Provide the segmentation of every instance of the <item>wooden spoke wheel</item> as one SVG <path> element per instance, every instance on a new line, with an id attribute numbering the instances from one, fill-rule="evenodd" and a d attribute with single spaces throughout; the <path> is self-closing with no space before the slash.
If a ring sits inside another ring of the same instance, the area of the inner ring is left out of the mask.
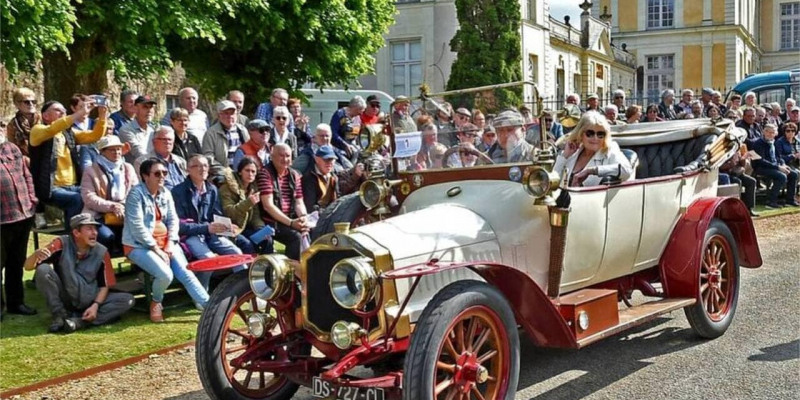
<path id="1" fill-rule="evenodd" d="M 722 321 L 731 308 L 733 298 L 734 282 L 735 277 L 732 272 L 733 257 L 729 243 L 720 235 L 715 235 L 710 238 L 703 255 L 700 276 L 700 295 L 703 305 L 711 320 L 717 322 Z"/>
<path id="2" fill-rule="evenodd" d="M 409 400 L 512 400 L 516 391 L 519 371 L 519 335 L 513 312 L 504 297 L 493 287 L 483 282 L 466 280 L 453 283 L 436 294 L 420 316 L 405 359 L 404 370 L 403 398 Z"/>
<path id="3" fill-rule="evenodd" d="M 300 386 L 282 376 L 252 369 L 247 362 L 239 364 L 232 362 L 242 355 L 252 346 L 279 332 L 277 325 L 269 327 L 263 338 L 254 337 L 248 329 L 247 320 L 254 313 L 271 314 L 275 317 L 275 312 L 267 307 L 267 303 L 257 299 L 251 290 L 248 280 L 248 271 L 241 271 L 227 277 L 214 291 L 199 321 L 196 345 L 196 363 L 200 380 L 208 396 L 213 400 L 290 400 Z M 260 356 L 259 361 L 288 361 L 292 359 L 293 352 L 310 352 L 310 346 L 291 349 L 280 347 L 271 354 Z"/>
<path id="4" fill-rule="evenodd" d="M 433 392 L 436 399 L 497 399 L 499 391 L 498 377 L 507 374 L 509 353 L 507 343 L 508 339 L 497 314 L 484 306 L 476 306 L 463 311 L 448 328 L 445 338 L 438 352 L 439 356 Z"/>
<path id="5" fill-rule="evenodd" d="M 727 225 L 722 220 L 714 219 L 710 223 L 705 235 L 703 248 L 699 264 L 697 282 L 698 288 L 697 303 L 684 309 L 689 322 L 696 334 L 702 337 L 711 339 L 721 336 L 725 332 L 732 322 L 737 306 L 739 286 L 739 273 L 738 252 L 735 240 Z"/>
<path id="6" fill-rule="evenodd" d="M 274 393 L 287 383 L 287 378 L 261 371 L 253 371 L 246 367 L 238 368 L 231 365 L 231 361 L 244 353 L 249 348 L 255 345 L 258 339 L 252 336 L 247 329 L 247 319 L 251 314 L 259 312 L 264 313 L 274 313 L 266 302 L 259 301 L 251 291 L 239 298 L 226 319 L 220 338 L 220 355 L 225 374 L 232 387 L 241 394 L 250 398 L 264 398 Z M 289 361 L 288 353 L 283 349 L 277 353 L 269 356 L 269 361 Z M 279 332 L 279 328 L 275 327 L 264 337 L 271 336 Z"/>

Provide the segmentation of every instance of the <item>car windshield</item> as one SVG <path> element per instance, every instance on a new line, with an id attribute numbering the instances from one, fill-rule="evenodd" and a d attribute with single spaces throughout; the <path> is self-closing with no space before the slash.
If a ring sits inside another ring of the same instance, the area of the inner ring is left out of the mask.
<path id="1" fill-rule="evenodd" d="M 394 135 L 396 169 L 398 173 L 422 172 L 446 169 L 484 168 L 500 164 L 533 162 L 534 147 L 541 146 L 543 134 L 540 125 L 546 124 L 544 138 L 546 142 L 557 139 L 552 132 L 558 124 L 550 113 L 540 119 L 542 106 L 535 101 L 538 97 L 535 85 L 526 82 L 426 95 L 411 99 L 405 104 L 397 101 L 393 104 L 391 121 Z"/>

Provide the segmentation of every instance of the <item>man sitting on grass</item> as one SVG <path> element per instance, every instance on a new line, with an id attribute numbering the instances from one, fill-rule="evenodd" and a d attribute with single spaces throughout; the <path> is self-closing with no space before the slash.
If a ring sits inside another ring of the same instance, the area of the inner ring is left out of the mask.
<path id="1" fill-rule="evenodd" d="M 71 217 L 70 222 L 71 234 L 57 237 L 47 246 L 39 249 L 26 259 L 24 266 L 26 270 L 36 269 L 34 280 L 37 288 L 43 295 L 53 319 L 49 329 L 52 334 L 61 331 L 71 333 L 83 328 L 89 324 L 97 326 L 111 322 L 127 312 L 134 304 L 133 294 L 117 292 L 110 293 L 109 289 L 116 281 L 107 248 L 97 242 L 97 228 L 98 224 L 90 214 L 84 213 Z"/>

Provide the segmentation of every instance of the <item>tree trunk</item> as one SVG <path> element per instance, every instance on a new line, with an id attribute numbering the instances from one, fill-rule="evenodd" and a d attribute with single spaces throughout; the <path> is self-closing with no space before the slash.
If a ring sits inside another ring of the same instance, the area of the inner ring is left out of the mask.
<path id="1" fill-rule="evenodd" d="M 105 44 L 101 39 L 76 37 L 75 41 L 69 48 L 69 56 L 61 52 L 52 52 L 45 55 L 43 62 L 45 101 L 56 100 L 68 107 L 69 100 L 75 94 L 79 93 L 88 95 L 105 93 L 108 87 L 107 68 L 108 63 L 104 61 L 96 63 L 92 70 L 84 73 L 79 72 L 80 66 L 92 61 L 97 57 L 102 57 L 108 55 L 104 50 Z"/>

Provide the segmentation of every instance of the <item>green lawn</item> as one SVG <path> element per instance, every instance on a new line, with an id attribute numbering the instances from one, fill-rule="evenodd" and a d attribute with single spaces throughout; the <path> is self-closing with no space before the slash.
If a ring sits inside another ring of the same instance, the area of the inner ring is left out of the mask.
<path id="1" fill-rule="evenodd" d="M 200 312 L 189 306 L 165 311 L 166 323 L 156 325 L 150 322 L 148 314 L 133 310 L 124 316 L 121 321 L 107 326 L 92 328 L 68 335 L 47 333 L 50 317 L 43 298 L 38 292 L 26 285 L 25 302 L 39 311 L 39 315 L 28 317 L 7 314 L 0 325 L 0 391 L 22 386 L 126 358 L 194 340 Z M 33 271 L 25 272 L 25 280 L 33 279 Z M 30 239 L 28 255 L 33 252 L 33 243 Z M 50 242 L 50 236 L 41 240 L 42 245 Z"/>

